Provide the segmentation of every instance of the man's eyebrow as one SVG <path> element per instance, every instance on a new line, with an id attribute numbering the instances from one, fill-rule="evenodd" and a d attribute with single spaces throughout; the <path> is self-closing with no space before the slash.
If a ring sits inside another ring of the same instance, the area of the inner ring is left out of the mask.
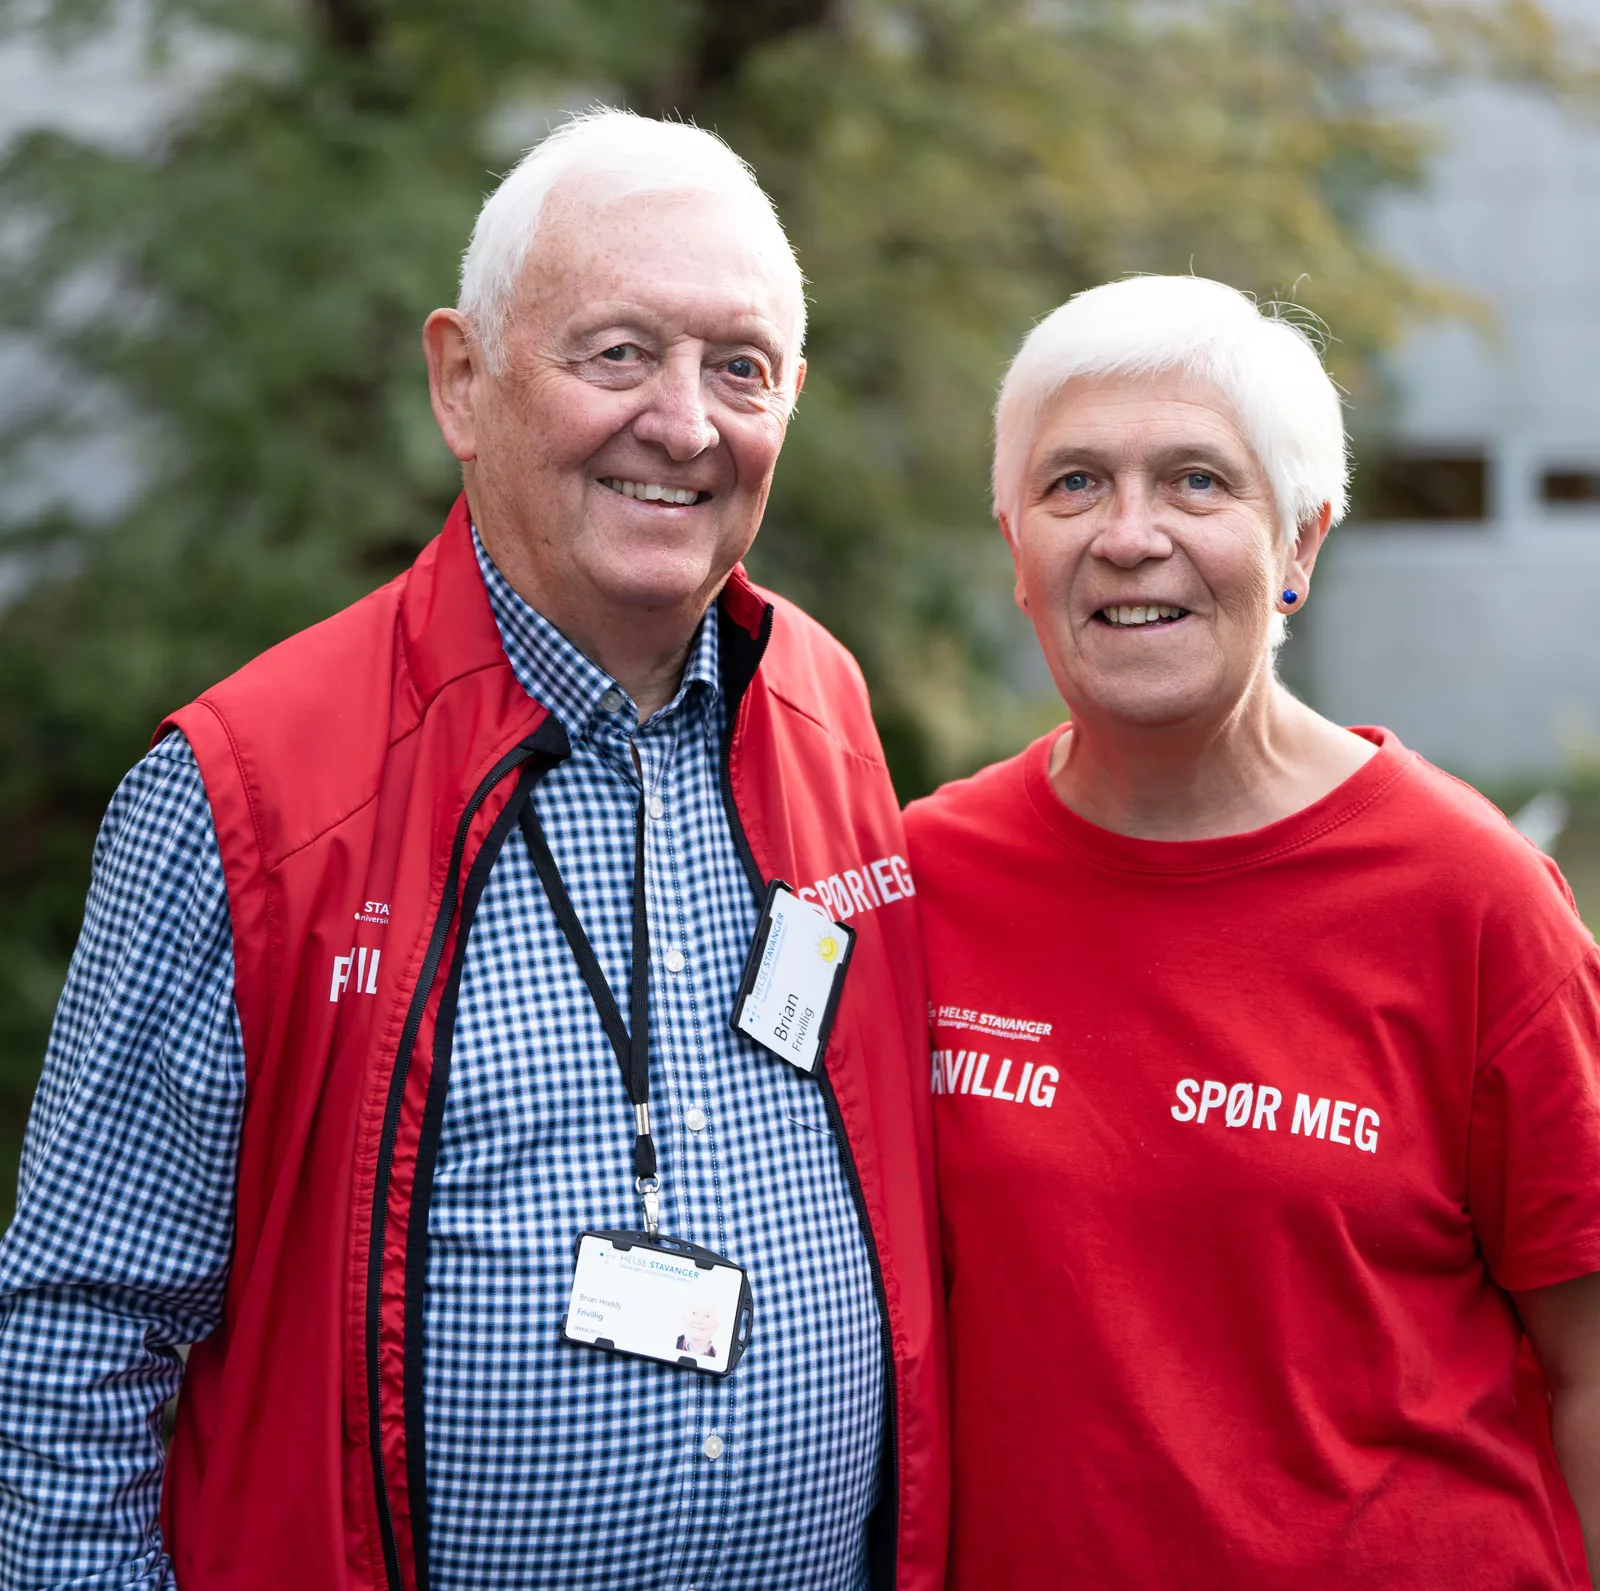
<path id="1" fill-rule="evenodd" d="M 772 365 L 775 378 L 783 380 L 792 357 L 788 348 L 788 342 L 776 328 L 759 319 L 737 322 L 728 334 L 705 339 L 712 349 L 723 350 L 744 346 L 754 346 Z M 626 308 L 614 308 L 612 313 L 601 312 L 575 320 L 567 329 L 568 344 L 574 349 L 610 334 L 648 337 L 658 329 L 648 317 Z"/>
<path id="2" fill-rule="evenodd" d="M 786 362 L 787 354 L 784 342 L 777 334 L 760 323 L 743 325 L 735 336 L 710 339 L 711 346 L 721 349 L 746 344 L 753 345 L 772 362 L 776 370 L 781 372 Z"/>

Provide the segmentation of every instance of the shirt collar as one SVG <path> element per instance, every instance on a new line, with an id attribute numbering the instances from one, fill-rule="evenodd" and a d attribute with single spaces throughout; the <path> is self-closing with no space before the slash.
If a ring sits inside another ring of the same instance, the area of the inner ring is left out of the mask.
<path id="1" fill-rule="evenodd" d="M 506 656 L 516 678 L 528 694 L 551 711 L 573 739 L 584 734 L 594 717 L 607 714 L 602 700 L 613 690 L 632 706 L 626 691 L 519 595 L 486 552 L 474 524 L 472 533 L 474 550 Z M 700 625 L 677 694 L 658 716 L 675 714 L 691 696 L 703 696 L 714 702 L 720 691 L 718 626 L 714 607 Z"/>

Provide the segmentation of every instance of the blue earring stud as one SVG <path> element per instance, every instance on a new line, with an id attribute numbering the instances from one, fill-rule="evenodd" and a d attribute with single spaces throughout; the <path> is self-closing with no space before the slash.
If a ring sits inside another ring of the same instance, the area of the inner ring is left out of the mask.
<path id="1" fill-rule="evenodd" d="M 1285 589 L 1282 593 L 1282 600 L 1286 606 L 1292 606 L 1299 601 L 1299 594 L 1292 589 Z"/>

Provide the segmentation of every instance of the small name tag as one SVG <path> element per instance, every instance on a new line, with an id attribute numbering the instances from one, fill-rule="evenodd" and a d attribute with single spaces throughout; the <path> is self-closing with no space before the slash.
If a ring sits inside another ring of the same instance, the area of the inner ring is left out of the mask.
<path id="1" fill-rule="evenodd" d="M 828 917 L 826 913 L 797 896 L 781 881 L 772 882 L 735 1001 L 732 1026 L 803 1071 L 813 1071 L 826 1044 L 854 943 L 854 931 Z"/>

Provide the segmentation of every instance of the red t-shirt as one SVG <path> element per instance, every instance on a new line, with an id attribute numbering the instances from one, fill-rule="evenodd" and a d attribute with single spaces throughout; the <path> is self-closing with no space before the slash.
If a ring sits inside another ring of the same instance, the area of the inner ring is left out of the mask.
<path id="1" fill-rule="evenodd" d="M 1077 1587 L 1117 1591 L 1511 1590 L 1571 1586 L 1552 1500 L 1516 1402 L 1517 1319 L 1507 1294 L 1600 1270 L 1600 975 L 1595 948 L 1555 870 L 1483 800 L 1378 730 L 1379 753 L 1328 796 L 1289 818 L 1247 834 L 1193 842 L 1143 842 L 1094 827 L 1061 805 L 1047 779 L 1053 732 L 1016 757 L 912 806 L 906 816 L 928 947 L 938 1165 L 948 1273 L 955 1459 L 952 1591 Z"/>

